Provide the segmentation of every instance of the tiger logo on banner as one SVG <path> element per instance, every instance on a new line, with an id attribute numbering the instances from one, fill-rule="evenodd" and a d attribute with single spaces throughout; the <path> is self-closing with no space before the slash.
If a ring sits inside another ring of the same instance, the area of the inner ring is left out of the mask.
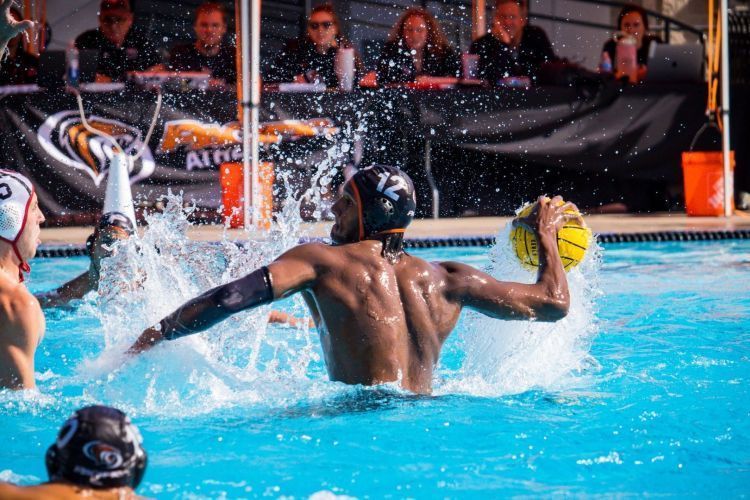
<path id="1" fill-rule="evenodd" d="M 97 187 L 106 177 L 111 159 L 115 151 L 110 141 L 92 133 L 85 128 L 77 111 L 63 111 L 50 116 L 44 122 L 39 129 L 38 134 L 40 144 L 50 156 L 59 162 L 89 175 Z M 126 154 L 135 155 L 143 145 L 141 132 L 134 127 L 119 121 L 93 115 L 88 118 L 89 124 L 94 128 L 111 136 L 115 139 Z M 130 173 L 130 181 L 134 183 L 147 178 L 153 174 L 155 165 L 151 150 L 147 146 L 139 161 L 134 164 Z"/>

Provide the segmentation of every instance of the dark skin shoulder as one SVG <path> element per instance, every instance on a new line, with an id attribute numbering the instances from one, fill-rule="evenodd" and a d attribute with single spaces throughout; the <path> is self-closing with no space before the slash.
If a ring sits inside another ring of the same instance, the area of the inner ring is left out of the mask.
<path id="1" fill-rule="evenodd" d="M 101 500 L 111 499 L 114 500 L 134 500 L 144 498 L 139 496 L 130 488 L 121 488 L 99 489 L 85 488 L 69 483 L 48 483 L 32 486 L 18 486 L 7 483 L 0 483 L 0 498 L 7 500 L 71 500 L 78 499 Z"/>

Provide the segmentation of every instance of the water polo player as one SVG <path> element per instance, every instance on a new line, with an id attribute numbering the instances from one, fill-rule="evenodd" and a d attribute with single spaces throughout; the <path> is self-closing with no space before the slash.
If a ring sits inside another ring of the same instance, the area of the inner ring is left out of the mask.
<path id="1" fill-rule="evenodd" d="M 0 387 L 19 389 L 34 388 L 34 356 L 36 349 L 44 334 L 45 322 L 38 300 L 30 293 L 24 284 L 25 274 L 30 271 L 29 260 L 33 258 L 40 243 L 40 226 L 44 221 L 33 186 L 27 178 L 14 171 L 0 170 L 0 271 L 0 322 L 2 326 L 0 338 Z"/>
<path id="2" fill-rule="evenodd" d="M 89 292 L 98 290 L 102 260 L 112 255 L 114 245 L 117 241 L 129 238 L 135 231 L 133 224 L 127 216 L 118 212 L 110 212 L 102 216 L 94 231 L 87 240 L 86 244 L 90 257 L 90 264 L 88 270 L 52 291 L 37 295 L 43 307 L 49 307 L 65 305 L 74 300 L 80 299 Z"/>
<path id="3" fill-rule="evenodd" d="M 0 498 L 29 499 L 131 499 L 138 498 L 135 492 L 143 477 L 147 466 L 147 455 L 142 445 L 142 438 L 138 430 L 123 412 L 114 408 L 103 406 L 90 406 L 77 411 L 63 424 L 54 443 L 48 448 L 45 459 L 49 482 L 36 486 L 22 487 L 0 483 Z"/>
<path id="4" fill-rule="evenodd" d="M 576 208 L 571 204 L 556 205 L 562 200 L 540 198 L 537 209 L 522 222 L 538 234 L 541 263 L 536 284 L 500 282 L 471 266 L 454 262 L 431 263 L 403 252 L 403 234 L 414 215 L 416 206 L 413 183 L 405 173 L 394 167 L 375 165 L 357 172 L 346 182 L 342 194 L 333 207 L 335 222 L 330 233 L 334 244 L 312 243 L 302 244 L 286 252 L 271 263 L 237 280 L 210 290 L 185 304 L 155 326 L 144 331 L 131 348 L 130 353 L 143 351 L 166 339 L 171 340 L 202 331 L 240 311 L 260 306 L 296 293 L 302 293 L 318 329 L 330 378 L 345 383 L 370 385 L 398 380 L 405 389 L 420 393 L 430 393 L 433 372 L 444 342 L 455 326 L 464 306 L 496 318 L 505 319 L 535 318 L 540 321 L 554 321 L 566 316 L 569 305 L 568 285 L 557 247 L 556 232 L 568 221 L 578 217 L 565 211 Z"/>

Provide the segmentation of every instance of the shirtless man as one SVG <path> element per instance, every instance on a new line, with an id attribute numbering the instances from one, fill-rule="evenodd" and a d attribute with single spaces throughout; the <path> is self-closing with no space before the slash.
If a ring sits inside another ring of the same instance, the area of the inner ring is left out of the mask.
<path id="1" fill-rule="evenodd" d="M 359 171 L 345 184 L 342 195 L 332 208 L 336 219 L 330 234 L 334 244 L 308 243 L 289 250 L 269 265 L 233 282 L 217 287 L 190 301 L 155 326 L 143 332 L 129 352 L 141 352 L 164 340 L 170 340 L 201 331 L 238 312 L 301 292 L 317 326 L 330 378 L 344 383 L 369 385 L 397 381 L 406 389 L 418 393 L 430 393 L 434 369 L 444 342 L 455 326 L 463 306 L 500 319 L 535 319 L 539 321 L 555 321 L 567 315 L 569 300 L 567 281 L 557 249 L 556 233 L 567 221 L 579 217 L 564 213 L 572 204 L 556 206 L 561 199 L 540 198 L 537 210 L 522 222 L 532 228 L 538 236 L 541 267 L 536 284 L 503 283 L 470 266 L 455 262 L 430 263 L 405 253 L 402 248 L 404 231 L 413 218 L 416 205 L 413 185 L 407 175 L 394 167 L 377 165 Z"/>
<path id="2" fill-rule="evenodd" d="M 77 411 L 63 425 L 55 442 L 48 448 L 45 461 L 50 482 L 33 486 L 22 487 L 0 482 L 0 498 L 22 500 L 58 500 L 79 499 L 102 500 L 127 500 L 141 498 L 134 493 L 143 478 L 147 463 L 147 455 L 143 448 L 141 435 L 125 414 L 114 408 L 103 406 L 90 406 Z"/>
<path id="3" fill-rule="evenodd" d="M 40 241 L 40 225 L 45 219 L 39 208 L 37 197 L 30 181 L 19 173 L 0 169 L 0 388 L 30 389 L 35 387 L 34 374 L 34 356 L 37 346 L 44 334 L 45 322 L 39 302 L 27 289 L 24 283 L 24 273 L 30 270 L 28 262 L 35 254 Z"/>

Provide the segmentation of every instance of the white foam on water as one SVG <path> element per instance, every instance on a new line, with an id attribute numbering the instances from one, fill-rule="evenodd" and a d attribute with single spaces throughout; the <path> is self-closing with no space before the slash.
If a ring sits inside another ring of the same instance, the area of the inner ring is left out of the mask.
<path id="1" fill-rule="evenodd" d="M 599 365 L 589 353 L 591 343 L 597 332 L 595 304 L 597 297 L 601 295 L 598 278 L 601 265 L 601 247 L 593 240 L 581 264 L 567 273 L 571 302 L 568 316 L 554 323 L 497 320 L 472 312 L 461 336 L 465 357 L 461 368 L 436 386 L 436 394 L 465 393 L 481 396 L 496 396 L 516 394 L 536 389 L 551 392 L 570 390 L 591 383 L 590 375 Z M 523 269 L 513 251 L 510 241 L 511 223 L 499 231 L 496 245 L 489 250 L 488 255 L 491 263 L 485 271 L 498 280 L 528 283 L 536 282 L 536 273 Z"/>

